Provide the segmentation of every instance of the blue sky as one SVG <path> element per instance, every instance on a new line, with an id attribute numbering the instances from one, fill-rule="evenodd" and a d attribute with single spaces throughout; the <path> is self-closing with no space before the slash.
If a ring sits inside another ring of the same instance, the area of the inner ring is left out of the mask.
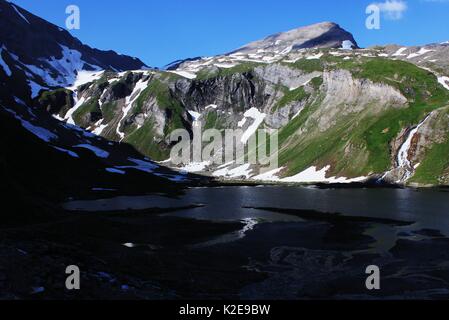
<path id="1" fill-rule="evenodd" d="M 65 10 L 68 5 L 75 4 L 81 9 L 81 29 L 70 32 L 88 45 L 101 49 L 112 49 L 120 53 L 140 57 L 147 65 L 160 67 L 176 59 L 217 54 L 228 52 L 249 42 L 279 32 L 322 21 L 334 21 L 352 33 L 361 47 L 379 44 L 396 43 L 406 45 L 416 45 L 449 40 L 449 0 L 284 0 L 129 0 L 125 1 L 89 0 L 13 0 L 13 2 L 55 24 L 65 28 L 66 17 Z M 365 10 L 370 3 L 380 3 L 383 9 L 380 30 L 368 30 L 365 26 L 366 15 Z"/>

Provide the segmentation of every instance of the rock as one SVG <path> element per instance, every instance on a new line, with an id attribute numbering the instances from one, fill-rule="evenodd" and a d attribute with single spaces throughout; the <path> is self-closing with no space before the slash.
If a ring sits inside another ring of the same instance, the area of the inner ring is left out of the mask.
<path id="1" fill-rule="evenodd" d="M 316 48 L 338 48 L 342 47 L 343 42 L 347 40 L 351 41 L 357 47 L 356 42 L 352 35 L 343 29 L 337 24 L 330 22 L 325 22 L 299 28 L 285 32 L 278 33 L 270 36 L 262 40 L 256 41 L 246 45 L 241 48 L 231 52 L 232 54 L 241 53 L 247 54 L 250 53 L 256 53 L 261 50 L 268 51 L 276 51 L 281 52 L 290 48 L 293 49 Z"/>

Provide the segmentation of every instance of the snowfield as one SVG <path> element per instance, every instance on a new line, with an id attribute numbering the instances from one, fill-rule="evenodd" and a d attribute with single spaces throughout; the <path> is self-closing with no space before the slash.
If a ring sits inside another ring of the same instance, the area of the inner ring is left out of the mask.
<path id="1" fill-rule="evenodd" d="M 103 76 L 104 72 L 105 71 L 93 71 L 79 70 L 77 73 L 76 77 L 72 86 L 67 87 L 67 89 L 74 91 L 79 87 L 83 85 L 94 81 L 99 79 Z"/>
<path id="2" fill-rule="evenodd" d="M 410 59 L 418 57 L 425 54 L 429 52 L 433 52 L 435 50 L 430 50 L 425 48 L 421 48 L 418 52 L 410 54 L 407 58 L 408 59 Z"/>
<path id="3" fill-rule="evenodd" d="M 232 163 L 227 165 L 223 168 L 214 172 L 212 176 L 218 177 L 236 179 L 244 177 L 252 181 L 254 181 L 284 183 L 331 183 L 344 184 L 367 181 L 368 177 L 349 178 L 343 177 L 332 177 L 326 178 L 327 172 L 330 168 L 330 166 L 326 166 L 319 171 L 317 167 L 313 166 L 294 176 L 280 179 L 279 175 L 284 168 L 283 167 L 272 170 L 255 176 L 251 174 L 252 170 L 250 164 L 245 164 L 230 170 L 229 167 Z"/>
<path id="4" fill-rule="evenodd" d="M 285 168 L 278 168 L 273 170 L 272 170 L 256 176 L 252 177 L 253 180 L 262 181 L 278 181 L 280 180 L 278 176 L 278 174 Z"/>
<path id="5" fill-rule="evenodd" d="M 50 142 L 58 139 L 58 136 L 52 132 L 44 128 L 37 126 L 36 126 L 20 117 L 16 112 L 10 109 L 6 108 L 4 108 L 7 112 L 11 113 L 16 119 L 20 121 L 22 126 L 27 130 L 42 140 L 46 142 Z"/>
<path id="6" fill-rule="evenodd" d="M 30 87 L 31 93 L 31 98 L 35 98 L 38 97 L 40 91 L 43 90 L 48 90 L 48 88 L 42 86 L 31 80 L 27 80 Z"/>
<path id="7" fill-rule="evenodd" d="M 196 74 L 186 71 L 168 71 L 170 72 L 181 76 L 185 78 L 193 80 L 194 79 L 196 79 Z"/>
<path id="8" fill-rule="evenodd" d="M 210 164 L 209 160 L 204 162 L 196 163 L 191 163 L 180 168 L 179 169 L 180 172 L 195 173 L 204 171 Z"/>
<path id="9" fill-rule="evenodd" d="M 50 131 L 44 128 L 36 126 L 25 120 L 21 119 L 22 126 L 45 142 L 50 142 L 58 139 L 58 136 Z"/>
<path id="10" fill-rule="evenodd" d="M 8 77 L 10 77 L 12 74 L 11 70 L 5 61 L 3 60 L 2 55 L 2 51 L 5 50 L 7 52 L 6 48 L 3 45 L 0 49 L 0 65 L 3 69 Z"/>
<path id="11" fill-rule="evenodd" d="M 330 169 L 330 166 L 326 166 L 319 171 L 317 167 L 313 166 L 294 176 L 282 179 L 281 182 L 302 183 L 347 183 L 360 182 L 365 181 L 368 177 L 362 177 L 350 179 L 343 177 L 338 178 L 334 177 L 326 178 L 327 171 Z"/>

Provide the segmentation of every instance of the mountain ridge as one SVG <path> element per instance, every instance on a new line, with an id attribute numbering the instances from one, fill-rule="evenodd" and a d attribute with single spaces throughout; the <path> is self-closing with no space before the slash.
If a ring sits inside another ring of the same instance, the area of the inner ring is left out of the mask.
<path id="1" fill-rule="evenodd" d="M 174 170 L 197 172 L 220 179 L 244 179 L 277 182 L 311 183 L 315 182 L 346 183 L 373 180 L 404 184 L 409 182 L 421 185 L 449 184 L 449 175 L 446 171 L 446 163 L 435 165 L 438 159 L 437 155 L 449 145 L 445 120 L 449 83 L 445 71 L 449 61 L 448 46 L 444 44 L 420 47 L 379 46 L 366 49 L 357 49 L 356 41 L 343 30 L 332 39 L 332 30 L 341 29 L 336 23 L 320 23 L 319 31 L 301 28 L 270 36 L 241 51 L 226 55 L 178 61 L 168 70 L 130 70 L 123 72 L 108 70 L 93 70 L 82 82 L 78 73 L 76 86 L 49 86 L 33 93 L 23 92 L 16 94 L 17 84 L 29 82 L 31 73 L 49 76 L 44 67 L 29 68 L 23 63 L 12 70 L 0 69 L 0 77 L 11 84 L 1 92 L 0 99 L 8 98 L 8 105 L 25 104 L 50 113 L 53 117 L 75 125 L 116 143 L 130 144 L 146 157 L 172 165 L 168 161 L 171 145 L 168 134 L 177 128 L 192 132 L 193 121 L 201 121 L 206 129 L 240 129 L 250 136 L 255 127 L 268 131 L 279 130 L 280 146 L 280 168 L 265 175 L 260 167 L 231 164 L 221 168 L 209 163 L 189 163 Z M 8 68 L 12 60 L 6 51 L 0 54 Z M 19 70 L 28 68 L 28 73 Z M 66 149 L 73 153 L 72 146 Z"/>
<path id="2" fill-rule="evenodd" d="M 342 47 L 343 41 L 350 41 L 352 44 L 351 48 L 359 48 L 352 34 L 341 28 L 338 23 L 330 22 L 323 22 L 305 26 L 299 27 L 288 31 L 275 33 L 260 40 L 253 41 L 229 52 L 217 56 L 230 56 L 238 54 L 255 54 L 263 52 L 268 52 L 276 54 L 288 53 L 293 50 L 320 48 L 328 47 L 329 48 L 335 48 Z M 171 70 L 175 70 L 180 67 L 183 63 L 194 62 L 206 58 L 200 57 L 181 59 L 172 62 L 166 65 L 164 69 Z"/>
<path id="3" fill-rule="evenodd" d="M 336 48 L 341 47 L 344 41 L 351 41 L 356 49 L 358 47 L 357 43 L 352 34 L 341 28 L 337 23 L 331 22 L 322 22 L 306 26 L 299 27 L 288 31 L 275 33 L 261 40 L 257 40 L 249 43 L 227 54 L 228 55 L 239 53 L 255 53 L 259 50 L 269 50 L 282 52 L 291 46 L 293 50 L 298 49 L 307 49 L 328 47 L 329 48 Z"/>
<path id="4" fill-rule="evenodd" d="M 108 69 L 119 71 L 148 68 L 143 62 L 138 59 L 124 55 L 120 55 L 113 51 L 105 51 L 94 49 L 84 44 L 65 30 L 34 15 L 14 4 L 4 0 L 0 0 L 0 57 L 4 68 L 0 69 L 11 75 L 6 80 L 6 91 L 11 90 L 18 97 L 23 100 L 27 100 L 23 92 L 19 92 L 14 85 L 14 81 L 28 80 L 32 96 L 36 96 L 41 89 L 68 86 L 72 84 L 80 71 L 91 71 Z"/>
<path id="5" fill-rule="evenodd" d="M 108 64 L 118 70 L 137 69 L 148 66 L 139 59 L 125 55 L 119 54 L 112 50 L 102 50 L 96 49 L 84 44 L 79 40 L 71 35 L 68 31 L 33 14 L 13 3 L 5 0 L 0 0 L 0 7 L 1 25 L 0 37 L 4 45 L 15 52 L 19 55 L 23 54 L 24 62 L 28 63 L 24 48 L 21 46 L 31 45 L 31 47 L 24 47 L 34 53 L 36 57 L 43 58 L 47 58 L 52 55 L 59 59 L 60 52 L 55 52 L 55 43 L 67 46 L 73 49 L 78 50 L 87 56 L 83 57 L 87 59 L 89 64 L 95 65 L 95 62 L 100 63 L 102 68 L 107 68 Z M 40 30 L 38 39 L 46 45 L 42 45 L 33 38 L 33 28 Z M 101 58 L 106 61 L 100 61 Z"/>

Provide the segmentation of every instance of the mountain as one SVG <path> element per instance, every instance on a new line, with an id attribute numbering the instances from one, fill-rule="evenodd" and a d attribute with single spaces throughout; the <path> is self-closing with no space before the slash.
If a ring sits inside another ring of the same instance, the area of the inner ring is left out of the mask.
<path id="1" fill-rule="evenodd" d="M 352 34 L 341 28 L 338 24 L 330 22 L 323 22 L 272 35 L 260 40 L 248 44 L 229 53 L 213 57 L 195 58 L 175 61 L 167 66 L 167 70 L 181 70 L 184 75 L 195 73 L 203 66 L 209 66 L 213 64 L 219 67 L 226 67 L 240 61 L 244 61 L 260 63 L 271 63 L 280 61 L 288 55 L 309 49 L 328 48 L 334 48 L 355 49 L 359 48 Z"/>
<path id="2" fill-rule="evenodd" d="M 278 33 L 248 44 L 227 54 L 214 57 L 203 58 L 199 57 L 174 61 L 166 66 L 167 70 L 185 69 L 190 65 L 196 65 L 194 63 L 202 60 L 209 64 L 212 62 L 231 62 L 237 59 L 262 60 L 262 62 L 272 62 L 280 59 L 291 52 L 297 51 L 302 49 L 325 48 L 341 48 L 344 46 L 349 49 L 358 47 L 357 43 L 352 34 L 341 28 L 338 24 L 329 22 L 320 23 L 298 28 L 285 32 Z"/>
<path id="3" fill-rule="evenodd" d="M 72 124 L 60 121 L 53 116 L 56 110 L 70 109 L 79 103 L 76 87 L 103 73 L 105 69 L 121 72 L 137 69 L 149 69 L 139 59 L 120 55 L 112 51 L 102 51 L 90 48 L 63 30 L 9 2 L 0 0 L 0 119 L 2 134 L 0 140 L 0 175 L 3 181 L 2 192 L 5 196 L 5 209 L 9 204 L 15 208 L 4 215 L 13 217 L 20 208 L 30 213 L 30 217 L 49 211 L 58 212 L 55 205 L 48 204 L 65 201 L 69 198 L 90 197 L 94 194 L 110 196 L 114 194 L 157 192 L 177 195 L 186 183 L 194 183 L 200 178 L 173 171 L 155 163 L 129 145 L 110 141 Z"/>
<path id="4" fill-rule="evenodd" d="M 111 72 L 103 74 L 91 83 L 79 88 L 78 95 L 85 102 L 68 116 L 63 110 L 58 117 L 71 121 L 111 140 L 127 142 L 149 157 L 161 161 L 170 158 L 168 135 L 173 129 L 183 128 L 191 132 L 195 121 L 201 121 L 205 129 L 241 129 L 249 136 L 258 128 L 270 131 L 278 128 L 280 143 L 280 169 L 265 174 L 256 166 L 229 164 L 225 168 L 208 163 L 191 163 L 179 169 L 230 179 L 243 179 L 285 182 L 313 182 L 344 183 L 366 181 L 383 181 L 421 185 L 449 184 L 449 163 L 439 156 L 449 147 L 447 119 L 449 92 L 446 71 L 448 47 L 443 44 L 407 48 L 387 46 L 366 49 L 320 48 L 293 50 L 269 59 L 265 51 L 259 56 L 233 54 L 183 62 L 175 70 L 159 71 L 137 71 L 120 74 Z"/>
<path id="5" fill-rule="evenodd" d="M 4 0 L 0 0 L 0 62 L 3 67 L 0 72 L 7 75 L 6 81 L 3 85 L 3 90 L 14 93 L 17 97 L 24 98 L 24 91 L 30 91 L 33 98 L 43 89 L 72 85 L 79 71 L 90 71 L 110 69 L 116 71 L 141 69 L 147 66 L 139 59 L 117 54 L 113 51 L 103 51 L 91 48 L 72 36 L 66 31 L 30 13 L 16 5 Z M 18 87 L 17 83 L 25 79 L 28 83 L 28 88 Z"/>
<path id="6" fill-rule="evenodd" d="M 61 48 L 66 47 L 73 51 L 72 54 L 79 55 L 80 61 L 85 64 L 84 69 L 89 69 L 94 70 L 97 68 L 106 69 L 121 70 L 140 69 L 146 65 L 143 62 L 136 58 L 118 54 L 113 51 L 103 51 L 91 48 L 72 36 L 67 31 L 52 24 L 28 12 L 15 4 L 2 0 L 0 4 L 1 19 L 0 24 L 0 36 L 2 40 L 2 45 L 7 48 L 10 52 L 20 57 L 21 61 L 27 64 L 32 64 L 40 60 L 49 64 L 43 67 L 53 67 L 49 60 L 61 60 L 65 52 Z"/>
<path id="7" fill-rule="evenodd" d="M 36 68 L 15 67 L 13 53 L 8 47 L 2 54 L 1 80 L 15 85 L 1 92 L 0 99 L 8 102 L 9 112 L 29 130 L 28 123 L 52 132 L 54 126 L 85 129 L 82 135 L 91 134 L 91 139 L 86 144 L 95 145 L 99 140 L 98 150 L 121 155 L 117 162 L 106 164 L 116 172 L 136 164 L 136 153 L 130 161 L 122 149 L 126 145 L 142 155 L 138 160 L 155 165 L 161 172 L 150 170 L 150 174 L 191 182 L 195 179 L 182 171 L 194 172 L 220 179 L 264 181 L 283 183 L 313 183 L 387 182 L 423 186 L 449 184 L 449 160 L 444 156 L 449 150 L 449 79 L 447 74 L 449 59 L 447 44 L 435 44 L 419 47 L 379 46 L 360 50 L 354 37 L 334 23 L 325 22 L 272 36 L 245 46 L 228 54 L 178 61 L 165 70 L 132 69 L 120 72 L 104 67 L 107 63 L 100 61 L 93 70 L 85 63 L 88 69 L 79 71 L 69 85 L 48 84 L 46 89 L 29 92 L 16 92 L 22 83 L 29 84 L 39 72 L 45 78 L 48 74 L 44 65 Z M 202 162 L 176 167 L 169 161 L 171 148 L 170 133 L 176 129 L 186 129 L 190 134 L 200 121 L 204 129 L 241 129 L 247 138 L 259 128 L 269 133 L 276 129 L 279 133 L 279 168 L 268 173 L 258 166 L 232 163 L 221 165 Z M 78 150 L 74 141 L 58 146 L 70 153 Z M 172 172 L 149 159 L 174 167 Z M 24 11 L 20 11 L 28 21 L 32 18 Z M 44 121 L 45 113 L 52 123 Z M 32 108 L 32 115 L 24 105 Z"/>
<path id="8" fill-rule="evenodd" d="M 358 49 L 357 43 L 352 34 L 341 28 L 338 24 L 331 22 L 325 22 L 299 28 L 285 32 L 278 33 L 270 36 L 262 40 L 256 41 L 246 45 L 230 53 L 233 54 L 239 53 L 248 54 L 253 54 L 267 51 L 280 53 L 293 50 L 317 48 L 340 48 L 345 42 L 351 42 L 347 44 Z"/>

